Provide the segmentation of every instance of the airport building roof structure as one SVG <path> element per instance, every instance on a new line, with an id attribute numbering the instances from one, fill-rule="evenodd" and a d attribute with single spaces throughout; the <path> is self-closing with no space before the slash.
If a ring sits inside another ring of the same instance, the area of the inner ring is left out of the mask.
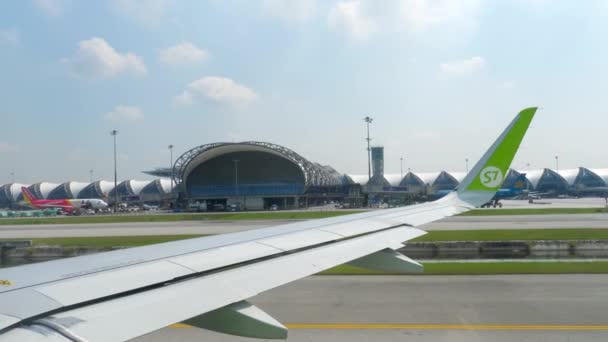
<path id="1" fill-rule="evenodd" d="M 536 191 L 569 192 L 575 192 L 579 190 L 606 187 L 608 186 L 608 169 L 592 169 L 583 167 L 572 169 L 566 169 L 557 171 L 552 169 L 546 168 L 534 170 L 518 170 L 510 169 L 504 180 L 503 187 L 510 187 L 517 177 L 521 174 L 525 173 L 529 189 Z M 410 171 L 405 174 L 402 179 L 399 174 L 387 174 L 383 177 L 390 185 L 395 187 L 400 186 L 412 189 L 419 189 L 431 187 L 435 190 L 444 190 L 456 187 L 466 174 L 462 172 L 450 172 L 446 171 L 434 172 L 424 172 L 420 173 Z M 366 185 L 368 181 L 368 175 L 347 175 L 347 178 L 359 184 Z"/>
<path id="2" fill-rule="evenodd" d="M 142 194 L 155 194 L 153 195 L 169 194 L 171 190 L 171 180 L 167 179 L 157 179 L 148 183 L 141 191 Z"/>
<path id="3" fill-rule="evenodd" d="M 90 184 L 88 183 L 72 181 L 68 181 L 57 186 L 53 189 L 45 196 L 41 194 L 34 192 L 34 195 L 42 197 L 39 198 L 50 199 L 74 199 L 79 198 L 80 193 Z"/>
<path id="4" fill-rule="evenodd" d="M 202 145 L 187 151 L 178 158 L 174 165 L 174 172 L 168 172 L 174 175 L 175 181 L 189 198 L 217 198 L 229 196 L 239 196 L 278 197 L 303 195 L 310 187 L 329 186 L 338 186 L 345 183 L 344 175 L 329 166 L 324 166 L 310 161 L 290 149 L 279 145 L 264 142 L 248 141 L 236 143 L 215 143 Z"/>
<path id="5" fill-rule="evenodd" d="M 87 185 L 81 190 L 77 196 L 77 198 L 106 198 L 114 187 L 114 183 L 109 181 L 101 180 L 94 182 Z"/>
<path id="6" fill-rule="evenodd" d="M 323 166 L 309 161 L 295 152 L 285 147 L 271 143 L 250 141 L 249 142 L 231 143 L 214 143 L 202 145 L 194 148 L 181 155 L 176 161 L 174 165 L 175 173 L 175 177 L 178 182 L 184 181 L 194 169 L 207 161 L 218 157 L 218 156 L 244 152 L 258 152 L 267 154 L 271 154 L 284 159 L 292 163 L 300 169 L 303 173 L 306 185 L 336 185 L 341 183 L 340 175 L 332 168 L 328 166 Z"/>
<path id="7" fill-rule="evenodd" d="M 30 185 L 28 188 L 32 194 L 38 198 L 47 198 L 52 190 L 53 190 L 59 186 L 61 184 L 45 182 L 40 182 Z"/>
<path id="8" fill-rule="evenodd" d="M 8 183 L 10 184 L 5 184 L 0 187 L 0 208 L 5 206 L 2 204 L 16 202 L 18 198 L 21 194 L 21 187 L 27 187 L 30 185 L 18 183 Z"/>
<path id="9" fill-rule="evenodd" d="M 117 189 L 119 197 L 124 197 L 139 196 L 142 191 L 147 185 L 151 183 L 150 181 L 127 180 L 118 184 L 116 188 L 109 191 L 108 196 L 111 200 L 115 195 L 115 192 Z"/>
<path id="10" fill-rule="evenodd" d="M 125 180 L 119 183 L 116 190 L 120 201 L 163 201 L 185 195 L 185 199 L 218 199 L 229 197 L 249 196 L 261 199 L 290 197 L 296 200 L 305 194 L 308 198 L 331 195 L 360 196 L 361 191 L 370 193 L 401 192 L 416 194 L 433 194 L 439 191 L 455 189 L 465 176 L 465 172 L 452 172 L 444 170 L 433 172 L 421 172 L 409 171 L 404 174 L 384 174 L 382 147 L 374 147 L 376 154 L 374 173 L 370 183 L 368 175 L 343 174 L 331 167 L 310 161 L 287 147 L 265 142 L 247 141 L 236 143 L 213 143 L 198 146 L 187 151 L 177 158 L 172 168 L 159 168 L 145 173 L 162 178 L 149 181 Z M 555 170 L 547 168 L 532 170 L 510 170 L 504 178 L 503 187 L 511 187 L 521 174 L 525 174 L 529 190 L 556 193 L 590 193 L 603 194 L 608 188 L 608 169 L 594 169 L 579 167 L 574 169 Z M 41 182 L 30 185 L 15 183 L 0 186 L 0 208 L 13 206 L 22 201 L 21 187 L 26 186 L 37 197 L 43 199 L 71 199 L 102 198 L 112 201 L 114 196 L 114 182 L 103 180 L 92 182 L 69 181 L 61 184 Z"/>
<path id="11" fill-rule="evenodd" d="M 573 169 L 555 170 L 546 168 L 534 170 L 509 170 L 502 187 L 509 187 L 520 174 L 525 174 L 529 190 L 542 192 L 565 193 L 596 193 L 602 196 L 608 189 L 608 169 L 594 169 L 583 167 Z M 11 183 L 0 186 L 0 208 L 7 208 L 23 200 L 20 187 L 28 187 L 33 194 L 42 199 L 110 198 L 113 193 L 114 183 L 109 181 L 101 180 L 90 183 L 71 181 L 59 184 L 44 182 L 32 184 Z M 455 188 L 462 179 L 463 173 L 443 171 L 437 172 L 426 172 L 420 173 L 411 171 L 406 173 L 402 178 L 400 174 L 385 174 L 379 184 L 395 187 L 405 188 L 408 192 L 417 193 L 432 193 L 439 190 L 447 190 Z M 149 181 L 128 180 L 118 183 L 119 195 L 122 199 L 131 197 L 150 202 L 170 199 L 171 185 L 171 179 L 162 178 Z M 324 176 L 332 179 L 324 181 L 336 185 L 359 184 L 365 186 L 368 181 L 368 175 L 341 175 L 333 169 L 312 163 L 306 168 L 315 168 L 317 173 L 322 172 Z M 308 175 L 309 179 L 320 180 L 319 175 Z M 193 155 L 192 161 L 205 159 Z M 304 169 L 297 164 L 297 169 L 304 173 Z M 251 149 L 257 151 L 257 147 Z M 177 189 L 175 182 L 173 187 Z M 234 174 L 230 173 L 231 179 Z"/>

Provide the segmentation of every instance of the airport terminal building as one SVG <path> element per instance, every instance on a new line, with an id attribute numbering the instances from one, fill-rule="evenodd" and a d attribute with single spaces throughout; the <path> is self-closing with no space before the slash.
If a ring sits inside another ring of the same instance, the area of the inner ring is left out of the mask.
<path id="1" fill-rule="evenodd" d="M 176 160 L 174 167 L 174 176 L 180 200 L 204 202 L 208 205 L 235 205 L 250 210 L 260 210 L 276 206 L 282 208 L 299 208 L 322 204 L 332 201 L 337 201 L 354 206 L 362 206 L 364 199 L 360 185 L 350 181 L 347 176 L 339 173 L 331 167 L 312 162 L 286 147 L 264 142 L 243 142 L 239 143 L 218 143 L 202 145 L 189 150 Z"/>
<path id="2" fill-rule="evenodd" d="M 465 176 L 464 172 L 408 172 L 404 174 L 384 174 L 384 152 L 382 147 L 372 147 L 373 172 L 371 179 L 367 175 L 355 175 L 340 173 L 330 166 L 316 163 L 283 146 L 264 142 L 241 142 L 237 143 L 215 143 L 198 146 L 187 151 L 176 160 L 173 168 L 160 168 L 144 173 L 160 178 L 144 181 L 126 180 L 119 183 L 115 190 L 113 181 L 101 180 L 90 182 L 68 181 L 64 183 L 41 182 L 33 184 L 8 183 L 0 186 L 0 208 L 20 208 L 22 202 L 21 187 L 25 186 L 39 199 L 70 199 L 101 198 L 113 203 L 115 191 L 120 202 L 169 206 L 173 201 L 181 207 L 196 205 L 202 208 L 224 208 L 230 205 L 249 210 L 260 210 L 275 207 L 281 209 L 305 208 L 335 202 L 350 207 L 359 207 L 369 204 L 388 203 L 396 205 L 435 198 L 438 192 L 455 189 Z M 575 169 L 555 170 L 547 168 L 526 171 L 510 170 L 505 178 L 503 187 L 511 187 L 521 173 L 526 175 L 527 188 L 532 191 L 580 196 L 605 196 L 608 191 L 608 169 L 595 169 L 579 167 Z"/>

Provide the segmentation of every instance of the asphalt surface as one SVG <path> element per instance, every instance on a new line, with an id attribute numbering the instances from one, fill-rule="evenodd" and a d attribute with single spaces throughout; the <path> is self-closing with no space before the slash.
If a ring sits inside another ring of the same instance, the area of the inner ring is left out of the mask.
<path id="1" fill-rule="evenodd" d="M 604 207 L 608 204 L 605 198 L 593 197 L 588 198 L 569 198 L 547 199 L 534 199 L 532 203 L 530 203 L 526 200 L 502 200 L 503 206 L 505 208 L 600 208 Z"/>
<path id="2" fill-rule="evenodd" d="M 608 296 L 604 293 L 608 275 L 527 275 L 519 276 L 314 276 L 301 280 L 252 298 L 251 302 L 288 326 L 309 324 L 313 326 L 290 328 L 290 341 L 468 341 L 606 341 L 608 337 Z M 256 341 L 206 331 L 194 328 L 166 328 L 133 341 L 140 342 L 181 341 Z"/>
<path id="3" fill-rule="evenodd" d="M 171 235 L 194 234 L 218 234 L 234 232 L 296 222 L 292 220 L 277 220 L 219 221 L 193 221 L 142 223 L 84 224 L 32 225 L 0 225 L 0 239 L 23 238 L 109 236 Z M 536 215 L 506 216 L 452 217 L 419 227 L 425 230 L 460 230 L 483 229 L 515 229 L 548 228 L 608 228 L 608 214 L 576 214 L 574 215 Z"/>

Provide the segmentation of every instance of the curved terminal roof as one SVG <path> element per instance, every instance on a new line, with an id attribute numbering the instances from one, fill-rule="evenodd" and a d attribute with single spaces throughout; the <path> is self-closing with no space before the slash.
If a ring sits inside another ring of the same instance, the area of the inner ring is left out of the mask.
<path id="1" fill-rule="evenodd" d="M 387 180 L 390 185 L 391 186 L 395 187 L 399 186 L 402 179 L 401 175 L 399 174 L 385 174 L 384 177 Z"/>
<path id="2" fill-rule="evenodd" d="M 143 189 L 148 185 L 154 181 L 152 181 L 127 180 L 122 182 L 117 185 L 118 193 L 119 196 L 139 196 Z M 115 189 L 113 189 L 108 192 L 110 198 L 111 197 L 114 196 Z"/>
<path id="3" fill-rule="evenodd" d="M 174 165 L 176 179 L 180 182 L 186 179 L 195 168 L 209 160 L 225 154 L 240 152 L 260 152 L 272 154 L 285 159 L 296 165 L 303 172 L 306 186 L 342 185 L 342 179 L 325 167 L 309 161 L 295 152 L 285 147 L 270 143 L 250 141 L 251 142 L 231 143 L 214 143 L 199 146 L 188 151 L 181 155 L 176 161 Z"/>
<path id="4" fill-rule="evenodd" d="M 544 173 L 544 169 L 540 169 L 538 170 L 537 170 L 517 171 L 520 173 L 525 173 L 527 178 L 533 189 L 537 189 L 536 188 L 540 180 Z"/>
<path id="5" fill-rule="evenodd" d="M 446 172 L 449 174 L 459 183 L 466 177 L 466 172 Z"/>
<path id="6" fill-rule="evenodd" d="M 80 195 L 81 191 L 87 187 L 91 183 L 77 182 L 73 181 L 69 181 L 61 184 L 57 186 L 49 192 L 46 198 L 49 199 L 76 199 Z"/>
<path id="7" fill-rule="evenodd" d="M 433 185 L 441 173 L 441 172 L 428 172 L 424 173 L 418 173 L 416 174 L 421 181 L 426 185 L 429 186 L 433 186 Z"/>
<path id="8" fill-rule="evenodd" d="M 419 176 L 412 172 L 408 172 L 401 181 L 400 184 L 402 186 L 412 186 L 423 187 L 426 185 L 425 183 Z"/>
<path id="9" fill-rule="evenodd" d="M 608 187 L 608 169 L 593 169 L 581 167 L 574 169 L 568 169 L 557 171 L 546 169 L 519 171 L 511 169 L 505 178 L 504 186 L 506 187 L 521 174 L 525 174 L 530 190 L 539 191 L 573 191 L 587 189 L 593 191 L 594 187 Z M 58 185 L 53 183 L 41 182 L 31 185 L 16 183 L 3 184 L 0 188 L 0 207 L 9 206 L 17 202 L 22 198 L 21 187 L 28 187 L 37 197 L 51 199 L 74 198 L 107 198 L 113 190 L 113 182 L 101 180 L 91 183 L 76 182 L 70 181 Z M 409 171 L 402 179 L 400 174 L 387 174 L 373 185 L 405 186 L 419 192 L 421 187 L 431 186 L 434 190 L 454 188 L 463 178 L 463 173 L 446 171 L 427 173 L 418 173 Z M 171 183 L 170 179 L 162 178 L 150 181 L 127 180 L 119 183 L 119 195 L 126 196 L 148 194 L 161 196 L 156 198 L 168 198 L 161 195 L 170 195 Z M 330 167 L 313 164 L 316 168 L 330 177 L 340 184 L 354 184 L 367 185 L 368 175 L 341 175 Z"/>
<path id="10" fill-rule="evenodd" d="M 170 194 L 171 190 L 171 180 L 163 178 L 161 179 L 157 179 L 150 182 L 142 189 L 140 193 L 144 194 L 163 195 Z"/>
<path id="11" fill-rule="evenodd" d="M 601 187 L 605 187 L 607 184 L 601 176 L 587 168 L 583 167 L 578 168 L 580 171 L 577 177 L 575 188 L 586 188 Z"/>
<path id="12" fill-rule="evenodd" d="M 366 185 L 369 180 L 369 179 L 368 175 L 348 175 L 348 176 L 355 184 Z"/>
<path id="13" fill-rule="evenodd" d="M 60 184 L 55 183 L 43 182 L 39 182 L 28 187 L 29 191 L 33 193 L 36 198 L 41 199 L 47 199 L 48 196 L 50 192 L 59 186 Z"/>
<path id="14" fill-rule="evenodd" d="M 602 179 L 604 182 L 604 183 L 608 185 L 608 168 L 604 169 L 586 169 L 588 170 L 591 172 L 592 172 Z"/>
<path id="15" fill-rule="evenodd" d="M 107 198 L 109 193 L 114 187 L 114 183 L 109 181 L 101 180 L 94 182 L 87 185 L 79 192 L 78 198 L 82 199 L 91 198 Z"/>
<path id="16" fill-rule="evenodd" d="M 21 187 L 29 187 L 29 184 L 13 183 L 3 185 L 0 189 L 0 202 L 16 202 L 21 194 Z"/>
<path id="17" fill-rule="evenodd" d="M 566 169 L 557 171 L 558 174 L 567 182 L 568 186 L 574 186 L 578 176 L 580 172 L 580 168 L 575 168 L 577 169 Z"/>

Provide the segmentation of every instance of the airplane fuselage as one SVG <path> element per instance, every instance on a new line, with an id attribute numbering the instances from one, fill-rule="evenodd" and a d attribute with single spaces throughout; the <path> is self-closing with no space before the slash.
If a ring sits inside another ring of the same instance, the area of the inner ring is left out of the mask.
<path id="1" fill-rule="evenodd" d="M 42 209 L 57 208 L 66 211 L 89 209 L 97 210 L 107 208 L 108 204 L 104 201 L 100 199 L 60 199 L 58 200 L 33 200 L 29 205 L 37 209 Z"/>

